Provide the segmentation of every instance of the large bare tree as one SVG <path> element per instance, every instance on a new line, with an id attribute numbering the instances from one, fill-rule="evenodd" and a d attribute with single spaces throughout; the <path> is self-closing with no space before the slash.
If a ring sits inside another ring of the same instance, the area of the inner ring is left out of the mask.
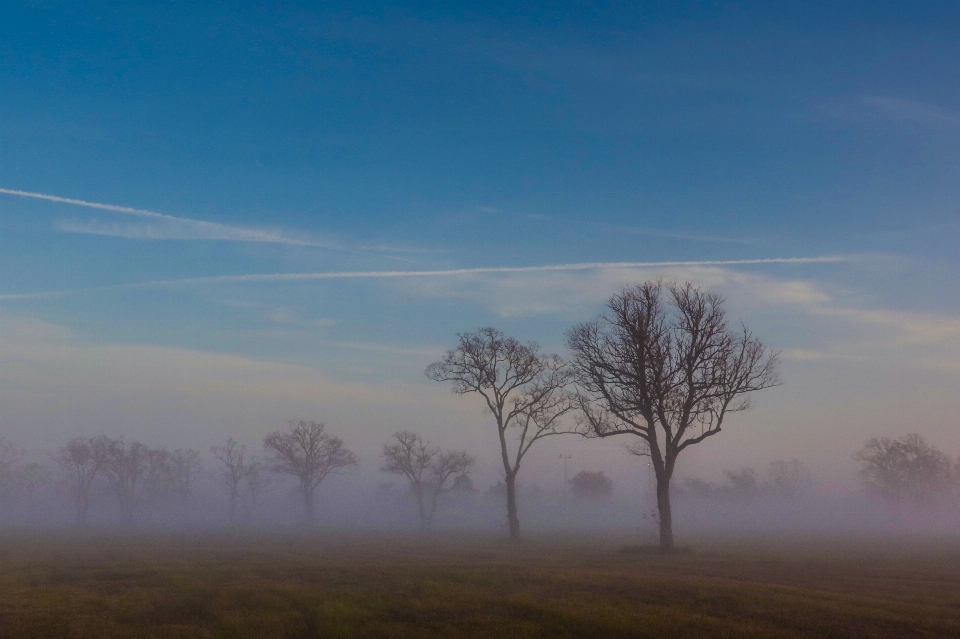
<path id="1" fill-rule="evenodd" d="M 433 523 L 441 495 L 447 480 L 454 475 L 466 475 L 476 460 L 465 451 L 443 451 L 415 433 L 408 431 L 402 431 L 392 434 L 392 442 L 384 445 L 382 454 L 384 461 L 381 471 L 404 476 L 408 481 L 416 499 L 422 528 L 427 528 Z"/>
<path id="2" fill-rule="evenodd" d="M 484 328 L 472 333 L 459 333 L 459 346 L 448 351 L 443 359 L 430 365 L 424 373 L 432 380 L 453 382 L 452 391 L 457 394 L 477 393 L 483 398 L 496 423 L 506 487 L 508 524 L 511 539 L 519 541 L 520 531 L 516 493 L 516 481 L 522 461 L 534 442 L 548 436 L 567 432 L 561 426 L 561 418 L 574 407 L 567 389 L 572 379 L 570 369 L 559 356 L 541 354 L 536 343 L 525 345 L 494 328 Z M 511 444 L 506 434 L 512 429 L 517 432 L 517 440 Z"/>
<path id="3" fill-rule="evenodd" d="M 273 467 L 277 472 L 293 475 L 297 478 L 304 507 L 304 520 L 307 525 L 312 524 L 314 517 L 314 492 L 319 485 L 328 475 L 357 464 L 356 456 L 345 447 L 341 439 L 326 432 L 324 424 L 310 421 L 294 419 L 290 420 L 286 431 L 276 431 L 267 435 L 264 440 L 264 446 L 272 457 Z"/>
<path id="4" fill-rule="evenodd" d="M 81 527 L 86 526 L 90 497 L 94 481 L 104 470 L 110 458 L 111 440 L 104 435 L 93 438 L 74 438 L 52 455 L 55 462 L 60 465 L 70 479 L 76 509 L 77 525 Z"/>
<path id="5" fill-rule="evenodd" d="M 648 282 L 626 288 L 607 302 L 608 312 L 594 320 L 574 326 L 566 336 L 572 352 L 578 390 L 577 401 L 586 435 L 600 437 L 626 435 L 640 438 L 631 451 L 649 456 L 657 479 L 656 495 L 660 522 L 659 539 L 662 550 L 671 551 L 674 546 L 670 493 L 670 483 L 678 456 L 686 449 L 720 433 L 726 415 L 749 408 L 749 393 L 779 384 L 776 355 L 741 325 L 735 330 L 729 326 L 722 297 L 686 283 L 663 286 L 660 282 Z"/>

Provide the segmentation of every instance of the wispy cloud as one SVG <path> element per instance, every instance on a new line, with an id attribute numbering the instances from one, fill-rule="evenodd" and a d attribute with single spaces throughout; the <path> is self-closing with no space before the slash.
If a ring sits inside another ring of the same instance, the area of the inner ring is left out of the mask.
<path id="1" fill-rule="evenodd" d="M 698 233 L 690 233 L 679 231 L 669 231 L 653 229 L 637 228 L 617 228 L 618 231 L 636 235 L 677 239 L 691 241 L 736 244 L 755 244 L 763 240 L 758 238 L 748 237 L 735 237 Z"/>
<path id="2" fill-rule="evenodd" d="M 169 215 L 142 209 L 62 197 L 48 194 L 0 188 L 0 193 L 108 211 L 137 217 L 144 221 L 133 223 L 118 223 L 94 221 L 60 221 L 54 227 L 63 232 L 103 235 L 135 239 L 170 240 L 216 240 L 271 243 L 328 248 L 338 248 L 334 244 L 310 239 L 292 237 L 276 230 L 230 225 Z"/>
<path id="3" fill-rule="evenodd" d="M 161 280 L 128 284 L 42 292 L 0 294 L 0 300 L 20 300 L 54 298 L 87 293 L 148 288 L 215 284 L 300 281 L 344 279 L 379 279 L 449 277 L 488 274 L 507 274 L 644 268 L 667 267 L 756 265 L 835 263 L 852 261 L 857 258 L 849 256 L 820 256 L 816 257 L 772 258 L 733 260 L 642 262 L 590 262 L 518 267 L 485 267 L 437 270 L 399 271 L 343 271 L 296 273 L 253 274 Z"/>
<path id="4" fill-rule="evenodd" d="M 829 115 L 835 118 L 871 124 L 891 123 L 917 125 L 932 128 L 945 129 L 960 129 L 960 113 L 929 103 L 886 96 L 867 95 L 828 106 L 825 110 Z"/>

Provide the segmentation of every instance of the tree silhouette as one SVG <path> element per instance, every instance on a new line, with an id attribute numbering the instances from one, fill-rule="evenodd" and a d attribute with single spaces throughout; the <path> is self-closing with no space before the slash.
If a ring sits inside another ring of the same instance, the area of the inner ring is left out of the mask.
<path id="1" fill-rule="evenodd" d="M 656 281 L 628 287 L 608 300 L 608 312 L 595 320 L 574 326 L 567 334 L 579 391 L 577 397 L 585 435 L 599 437 L 626 435 L 637 437 L 640 443 L 631 447 L 633 453 L 650 457 L 656 475 L 661 549 L 671 552 L 674 546 L 670 497 L 670 483 L 678 456 L 686 449 L 720 433 L 726 415 L 749 408 L 746 394 L 778 384 L 776 356 L 743 326 L 735 331 L 729 328 L 721 296 L 703 291 L 688 283 L 665 286 Z"/>

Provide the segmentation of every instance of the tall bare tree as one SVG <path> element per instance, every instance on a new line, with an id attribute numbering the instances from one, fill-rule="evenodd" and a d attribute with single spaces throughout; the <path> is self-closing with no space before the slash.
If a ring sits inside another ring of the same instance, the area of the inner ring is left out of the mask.
<path id="1" fill-rule="evenodd" d="M 75 505 L 78 527 L 86 526 L 90 497 L 94 481 L 104 470 L 110 458 L 112 440 L 103 435 L 95 438 L 74 438 L 51 456 L 70 478 Z"/>
<path id="2" fill-rule="evenodd" d="M 950 490 L 951 478 L 951 460 L 947 455 L 930 444 L 919 434 L 913 433 L 897 439 L 882 437 L 869 440 L 864 447 L 854 455 L 862 480 L 868 489 L 888 499 L 909 499 L 916 502 L 925 500 L 931 497 L 944 494 Z"/>
<path id="3" fill-rule="evenodd" d="M 427 528 L 433 523 L 441 495 L 447 480 L 454 475 L 466 475 L 475 463 L 475 459 L 464 451 L 442 451 L 439 447 L 433 446 L 419 435 L 409 431 L 402 431 L 392 434 L 392 442 L 384 445 L 382 454 L 384 461 L 381 471 L 404 476 L 409 482 L 416 499 L 422 528 Z"/>
<path id="4" fill-rule="evenodd" d="M 640 446 L 632 446 L 633 452 L 650 456 L 656 476 L 661 548 L 670 552 L 674 547 L 670 493 L 670 483 L 678 456 L 686 449 L 720 433 L 726 415 L 750 408 L 747 394 L 779 384 L 776 355 L 742 325 L 736 330 L 729 328 L 722 297 L 699 289 L 690 283 L 663 285 L 656 281 L 628 287 L 608 300 L 608 312 L 595 320 L 574 326 L 567 335 L 579 390 L 577 401 L 586 435 L 598 437 L 625 435 L 638 437 Z"/>
<path id="5" fill-rule="evenodd" d="M 341 439 L 326 432 L 324 424 L 310 421 L 294 419 L 290 420 L 286 431 L 276 431 L 267 435 L 264 440 L 264 446 L 272 457 L 273 467 L 277 472 L 293 475 L 297 478 L 304 507 L 304 521 L 308 526 L 314 521 L 314 494 L 317 487 L 328 475 L 357 464 L 356 456 L 345 447 Z"/>
<path id="6" fill-rule="evenodd" d="M 128 443 L 121 439 L 110 440 L 108 446 L 108 458 L 104 468 L 107 478 L 116 497 L 125 523 L 129 526 L 135 525 L 135 516 L 138 508 L 146 495 L 164 484 L 164 479 L 169 476 L 169 452 L 162 449 L 153 449 L 139 442 Z"/>
<path id="7" fill-rule="evenodd" d="M 220 477 L 228 491 L 229 499 L 229 518 L 230 524 L 235 524 L 237 504 L 241 494 L 242 484 L 251 470 L 246 457 L 246 446 L 236 441 L 233 437 L 229 437 L 225 445 L 211 447 L 210 452 L 221 464 Z"/>
<path id="8" fill-rule="evenodd" d="M 483 328 L 474 333 L 459 333 L 459 346 L 447 352 L 443 359 L 430 365 L 424 373 L 432 380 L 453 382 L 452 391 L 457 394 L 477 393 L 483 398 L 496 423 L 505 478 L 508 522 L 511 540 L 520 540 L 520 531 L 516 492 L 516 480 L 523 459 L 535 441 L 551 435 L 562 434 L 561 418 L 573 408 L 570 395 L 566 390 L 572 380 L 570 368 L 558 356 L 541 354 L 536 343 L 525 345 L 494 328 Z M 518 440 L 511 445 L 506 434 L 510 429 L 517 430 Z"/>

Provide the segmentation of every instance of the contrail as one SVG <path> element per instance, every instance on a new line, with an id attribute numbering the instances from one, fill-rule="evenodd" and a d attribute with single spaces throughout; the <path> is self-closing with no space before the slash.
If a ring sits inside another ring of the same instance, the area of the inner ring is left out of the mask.
<path id="1" fill-rule="evenodd" d="M 277 243 L 292 245 L 336 248 L 331 245 L 288 237 L 278 232 L 252 228 L 248 228 L 175 216 L 142 209 L 62 197 L 54 195 L 0 188 L 0 193 L 86 207 L 120 213 L 163 222 L 174 227 L 167 229 L 168 234 L 149 229 L 140 233 L 134 237 L 160 239 L 164 238 L 181 239 L 231 240 L 238 241 Z M 64 231 L 124 236 L 120 229 L 91 225 L 67 224 L 61 226 Z"/>
<path id="2" fill-rule="evenodd" d="M 27 293 L 0 294 L 0 300 L 18 300 L 52 298 L 89 293 L 159 287 L 169 287 L 210 284 L 257 282 L 276 282 L 335 279 L 369 279 L 454 276 L 480 274 L 523 273 L 557 271 L 576 271 L 600 269 L 701 266 L 723 266 L 777 264 L 805 264 L 850 262 L 853 258 L 849 256 L 822 256 L 817 257 L 744 259 L 738 260 L 635 262 L 592 262 L 516 267 L 487 267 L 435 270 L 405 271 L 345 271 L 298 273 L 249 274 L 149 281 L 145 282 L 78 289 Z"/>

